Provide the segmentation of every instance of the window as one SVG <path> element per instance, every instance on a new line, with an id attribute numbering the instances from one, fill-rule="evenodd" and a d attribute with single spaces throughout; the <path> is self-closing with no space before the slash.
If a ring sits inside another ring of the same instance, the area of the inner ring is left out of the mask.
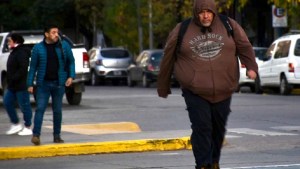
<path id="1" fill-rule="evenodd" d="M 150 53 L 145 52 L 142 57 L 141 62 L 142 65 L 146 64 L 148 60 L 149 54 Z"/>
<path id="2" fill-rule="evenodd" d="M 265 56 L 267 49 L 254 49 L 255 55 L 257 58 L 257 59 L 262 60 L 267 56 Z"/>
<path id="3" fill-rule="evenodd" d="M 161 61 L 163 54 L 162 50 L 161 52 L 156 52 L 152 53 L 151 57 L 150 62 L 153 63 L 159 64 Z"/>
<path id="4" fill-rule="evenodd" d="M 296 56 L 300 56 L 300 40 L 299 38 L 296 42 L 295 46 L 294 55 Z"/>
<path id="5" fill-rule="evenodd" d="M 276 51 L 274 57 L 276 59 L 288 57 L 289 53 L 290 46 L 291 42 L 290 40 L 286 41 L 283 41 L 278 43 Z"/>
<path id="6" fill-rule="evenodd" d="M 126 58 L 130 57 L 129 52 L 125 50 L 101 50 L 101 54 L 103 57 L 110 58 Z"/>
<path id="7" fill-rule="evenodd" d="M 264 58 L 263 57 L 263 61 L 267 61 L 270 60 L 274 52 L 275 44 L 272 44 L 268 49 Z"/>

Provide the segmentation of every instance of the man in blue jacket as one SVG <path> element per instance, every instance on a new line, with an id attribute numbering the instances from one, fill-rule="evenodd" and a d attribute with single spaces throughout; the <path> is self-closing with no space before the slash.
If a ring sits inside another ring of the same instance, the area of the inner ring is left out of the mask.
<path id="1" fill-rule="evenodd" d="M 61 132 L 62 114 L 62 101 L 65 90 L 65 86 L 67 87 L 72 85 L 72 81 L 75 77 L 75 66 L 73 54 L 71 48 L 67 42 L 60 40 L 58 27 L 54 25 L 50 25 L 44 29 L 44 35 L 45 37 L 43 41 L 35 45 L 32 50 L 30 66 L 28 74 L 27 83 L 29 93 L 33 93 L 33 82 L 36 78 L 36 102 L 37 106 L 35 114 L 34 119 L 33 135 L 31 141 L 35 145 L 40 145 L 40 140 L 41 130 L 43 119 L 44 114 L 48 104 L 50 96 L 52 101 L 53 119 L 53 131 L 54 143 L 62 143 L 65 141 L 60 137 Z"/>

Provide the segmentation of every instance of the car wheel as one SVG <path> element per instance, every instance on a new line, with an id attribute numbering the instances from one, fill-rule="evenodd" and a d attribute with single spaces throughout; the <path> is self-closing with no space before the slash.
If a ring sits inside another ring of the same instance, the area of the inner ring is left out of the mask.
<path id="1" fill-rule="evenodd" d="M 147 87 L 146 88 L 150 86 L 150 83 L 146 75 L 147 74 L 143 74 L 142 83 L 143 87 Z"/>
<path id="2" fill-rule="evenodd" d="M 291 86 L 289 85 L 287 80 L 285 76 L 282 76 L 280 80 L 280 94 L 283 95 L 289 95 L 291 92 Z"/>
<path id="3" fill-rule="evenodd" d="M 93 71 L 91 74 L 91 85 L 95 86 L 99 85 L 99 79 L 97 74 Z"/>
<path id="4" fill-rule="evenodd" d="M 254 92 L 257 94 L 262 94 L 263 92 L 260 82 L 260 79 L 258 75 L 255 80 L 255 82 L 254 86 L 255 84 L 254 88 Z"/>
<path id="5" fill-rule="evenodd" d="M 135 84 L 134 80 L 133 82 L 131 77 L 128 73 L 127 79 L 127 83 L 128 87 L 133 87 Z"/>
<path id="6" fill-rule="evenodd" d="M 70 90 L 66 92 L 66 98 L 70 106 L 71 105 L 79 105 L 81 101 L 82 95 L 81 91 L 80 93 L 75 93 L 74 90 L 70 89 Z"/>

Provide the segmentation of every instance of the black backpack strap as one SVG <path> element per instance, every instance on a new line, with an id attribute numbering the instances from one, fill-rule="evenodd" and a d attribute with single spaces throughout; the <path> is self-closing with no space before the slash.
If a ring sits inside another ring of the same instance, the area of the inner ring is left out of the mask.
<path id="1" fill-rule="evenodd" d="M 234 37 L 233 30 L 232 26 L 231 25 L 227 16 L 225 15 L 219 14 L 219 17 L 226 29 L 228 33 L 228 36 L 230 36 Z"/>
<path id="2" fill-rule="evenodd" d="M 189 18 L 183 21 L 182 22 L 180 26 L 180 27 L 177 40 L 175 51 L 175 56 L 178 53 L 180 53 L 180 50 L 182 42 L 184 35 L 187 30 L 188 26 L 192 19 L 193 18 Z"/>

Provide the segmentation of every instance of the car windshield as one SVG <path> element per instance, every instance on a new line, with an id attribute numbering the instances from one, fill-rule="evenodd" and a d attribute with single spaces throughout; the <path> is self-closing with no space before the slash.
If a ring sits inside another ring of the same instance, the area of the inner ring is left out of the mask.
<path id="1" fill-rule="evenodd" d="M 255 50 L 255 55 L 259 60 L 263 60 L 263 58 L 264 58 L 267 51 L 267 49 L 255 49 L 254 52 Z"/>
<path id="2" fill-rule="evenodd" d="M 129 57 L 129 52 L 125 50 L 101 50 L 101 55 L 106 58 L 125 58 Z"/>
<path id="3" fill-rule="evenodd" d="M 163 54 L 163 52 L 154 52 L 156 53 L 152 53 L 151 58 L 150 60 L 152 64 L 157 64 L 158 66 L 160 62 Z"/>
<path id="4" fill-rule="evenodd" d="M 42 41 L 44 37 L 44 35 L 25 35 L 23 36 L 24 40 L 24 44 L 34 44 L 38 43 Z"/>
<path id="5" fill-rule="evenodd" d="M 162 58 L 163 53 L 161 52 L 156 52 L 152 54 L 151 57 L 151 61 L 154 62 L 160 62 Z"/>

